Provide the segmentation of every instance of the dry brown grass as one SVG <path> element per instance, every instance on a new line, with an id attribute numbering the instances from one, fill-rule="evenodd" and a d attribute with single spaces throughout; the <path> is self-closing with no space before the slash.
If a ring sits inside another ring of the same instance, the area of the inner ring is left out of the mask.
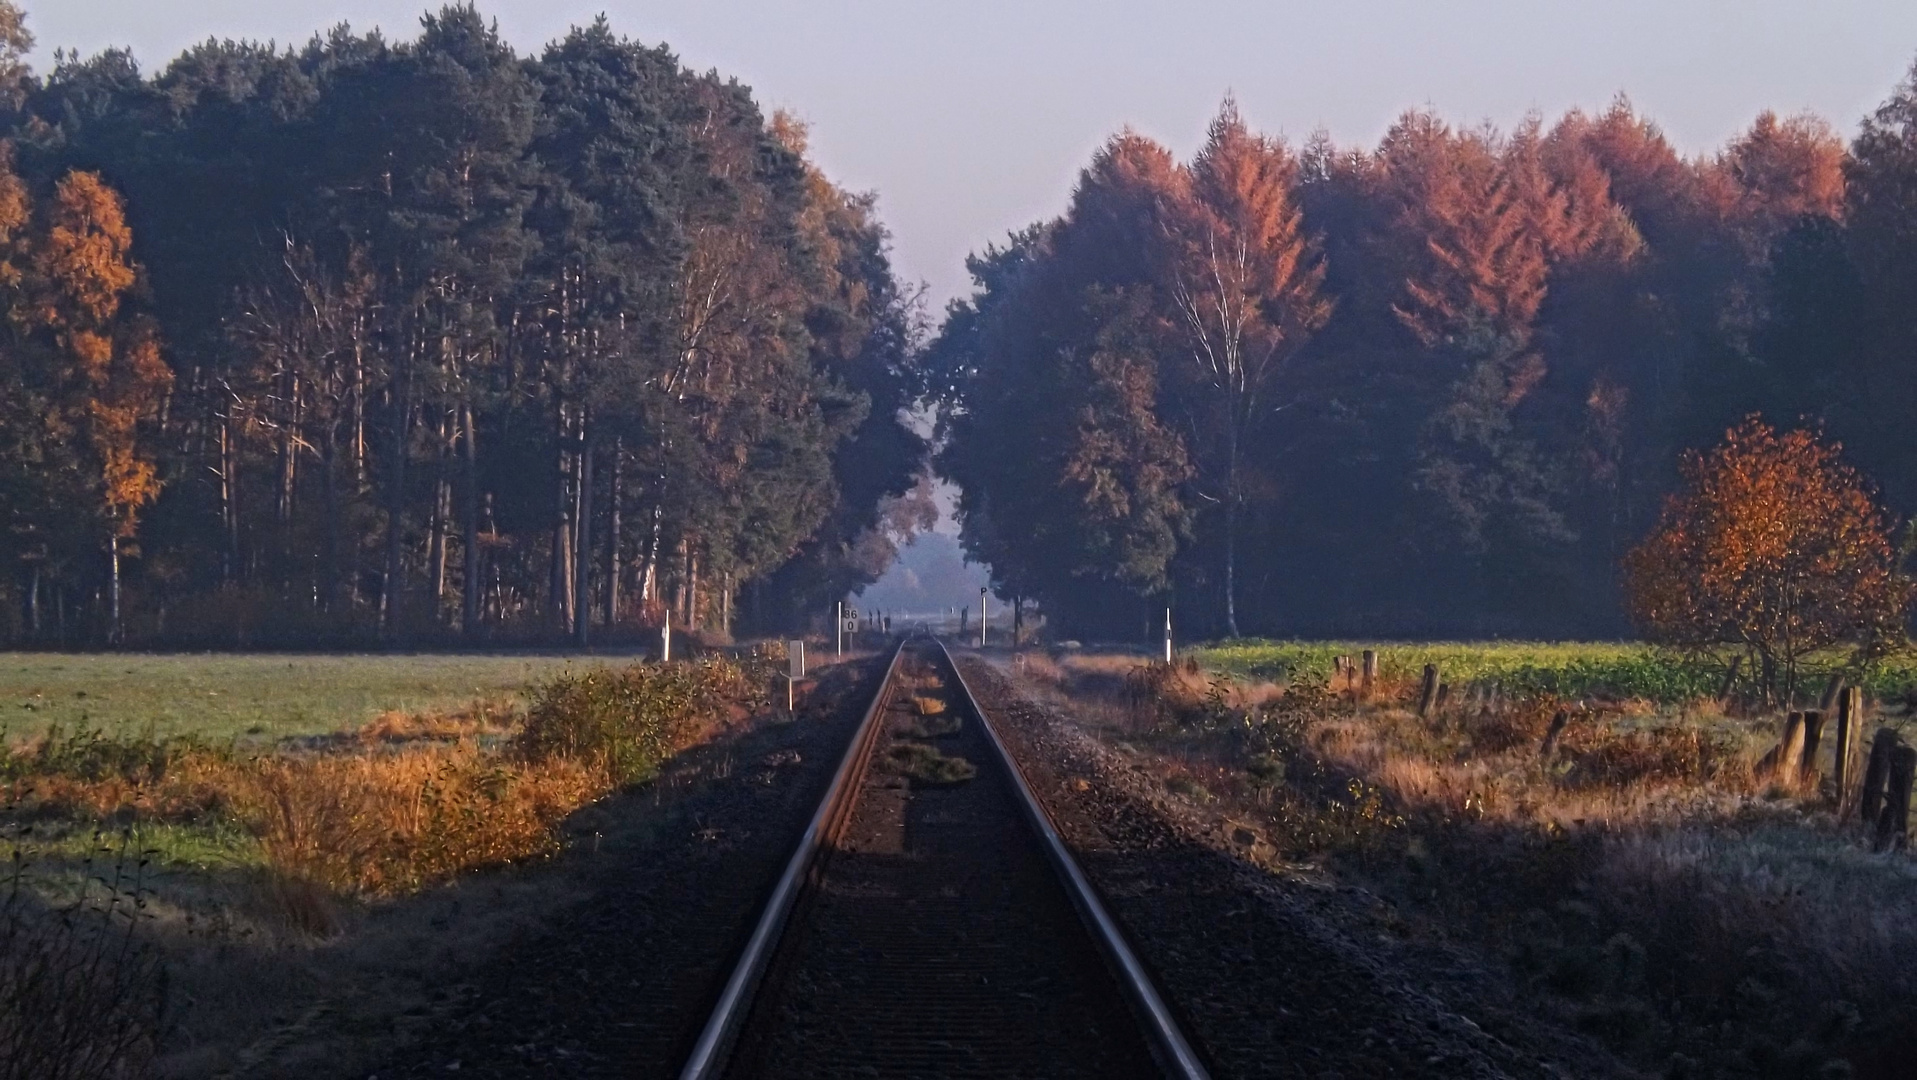
<path id="1" fill-rule="evenodd" d="M 469 871 L 549 854 L 559 847 L 558 825 L 567 815 L 616 787 L 605 768 L 568 758 L 512 763 L 467 741 L 378 752 L 272 755 L 243 759 L 210 753 L 184 755 L 161 779 L 136 783 L 123 778 L 34 777 L 11 784 L 15 807 L 31 807 L 32 814 L 128 824 L 220 820 L 235 823 L 255 838 L 268 873 L 257 879 L 261 900 L 293 928 L 321 938 L 336 932 L 341 900 L 410 893 Z"/>
<path id="2" fill-rule="evenodd" d="M 1390 706 L 1353 710 L 1321 720 L 1311 728 L 1310 749 L 1336 768 L 1380 783 L 1406 810 L 1528 825 L 1628 827 L 1682 819 L 1708 804 L 1728 812 L 1760 791 L 1752 770 L 1758 753 L 1753 742 L 1739 733 L 1714 732 L 1676 721 L 1643 725 L 1621 715 L 1574 710 L 1550 758 L 1540 754 L 1546 730 L 1561 703 L 1544 699 L 1516 702 L 1495 713 L 1444 716 L 1432 724 L 1403 708 Z"/>
<path id="3" fill-rule="evenodd" d="M 1416 684 L 1380 682 L 1370 695 L 1307 678 L 1288 688 L 1219 686 L 1210 678 L 1122 657 L 1027 658 L 1019 673 L 1025 688 L 1062 705 L 1091 733 L 1122 744 L 1172 792 L 1203 782 L 1203 811 L 1254 821 L 1287 858 L 1313 860 L 1511 960 L 1513 977 L 1537 985 L 1540 1010 L 1579 1026 L 1648 1068 L 1675 1076 L 1711 1076 L 1719 1062 L 1741 1076 L 1899 1075 L 1899 1039 L 1917 1017 L 1917 863 L 1904 853 L 1876 854 L 1835 815 L 1828 786 L 1829 749 L 1811 777 L 1764 775 L 1757 763 L 1778 740 L 1780 719 L 1734 720 L 1707 704 L 1659 707 L 1644 701 L 1570 703 L 1541 695 L 1506 697 L 1486 686 L 1455 689 L 1438 715 L 1424 720 L 1413 711 Z M 1548 756 L 1542 744 L 1560 709 L 1568 718 Z"/>
<path id="4" fill-rule="evenodd" d="M 1127 655 L 1071 653 L 1056 657 L 1034 651 L 1019 655 L 1013 666 L 1028 686 L 1096 708 L 1107 725 L 1134 735 L 1142 735 L 1207 713 L 1268 707 L 1283 697 L 1283 688 L 1268 681 L 1240 681 L 1218 677 L 1188 662 L 1169 665 L 1143 657 Z"/>
<path id="5" fill-rule="evenodd" d="M 531 764 L 508 764 L 467 744 L 390 754 L 263 758 L 231 765 L 220 783 L 235 816 L 257 835 L 268 862 L 280 875 L 347 894 L 388 895 L 410 892 L 470 870 L 549 853 L 559 846 L 555 827 L 568 813 L 606 793 L 613 785 L 605 770 L 575 760 L 557 759 Z"/>
<path id="6" fill-rule="evenodd" d="M 461 709 L 444 712 L 416 712 L 388 710 L 355 731 L 354 738 L 367 745 L 411 742 L 424 740 L 453 741 L 510 733 L 524 718 L 512 703 L 503 699 L 479 699 Z"/>

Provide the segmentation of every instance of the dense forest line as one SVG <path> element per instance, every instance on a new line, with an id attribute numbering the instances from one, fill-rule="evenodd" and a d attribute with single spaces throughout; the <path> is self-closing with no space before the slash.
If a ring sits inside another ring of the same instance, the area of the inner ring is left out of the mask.
<path id="1" fill-rule="evenodd" d="M 974 294 L 955 304 L 927 356 L 928 379 L 944 409 L 936 467 L 960 487 L 963 542 L 1005 595 L 1034 602 L 1069 633 L 1134 638 L 1154 634 L 1169 603 L 1187 634 L 1614 635 L 1630 632 L 1619 596 L 1620 558 L 1652 528 L 1685 449 L 1710 445 L 1748 414 L 1823 430 L 1907 518 L 1917 506 L 1917 215 L 1917 69 L 1847 145 L 1822 119 L 1765 114 L 1715 155 L 1687 159 L 1623 98 L 1601 113 L 1528 119 L 1510 132 L 1452 126 L 1428 111 L 1406 112 L 1373 150 L 1338 145 L 1321 133 L 1298 148 L 1254 132 L 1228 100 L 1190 162 L 1130 130 L 1111 139 L 1082 171 L 1067 211 L 973 257 Z"/>
<path id="2" fill-rule="evenodd" d="M 298 48 L 210 40 L 147 76 L 124 51 L 57 56 L 44 77 L 23 64 L 32 43 L 20 9 L 0 1 L 0 471 L 0 642 L 249 646 L 540 640 L 675 622 L 720 633 L 796 625 L 879 574 L 897 536 L 928 524 L 929 491 L 918 478 L 926 448 L 901 412 L 925 393 L 915 367 L 918 308 L 894 278 L 872 198 L 842 191 L 807 160 L 803 126 L 761 113 L 747 87 L 615 34 L 602 18 L 529 57 L 517 56 L 473 6 L 446 6 L 409 42 L 337 28 Z"/>

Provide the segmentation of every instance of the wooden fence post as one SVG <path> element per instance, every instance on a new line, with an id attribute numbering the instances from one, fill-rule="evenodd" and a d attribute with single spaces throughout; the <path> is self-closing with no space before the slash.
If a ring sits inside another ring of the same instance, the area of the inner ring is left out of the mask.
<path id="1" fill-rule="evenodd" d="M 1801 752 L 1797 765 L 1797 776 L 1802 779 L 1809 779 L 1815 776 L 1815 759 L 1820 744 L 1826 713 L 1821 710 L 1811 710 L 1804 713 L 1802 729 L 1803 741 Z"/>
<path id="2" fill-rule="evenodd" d="M 1365 649 L 1362 653 L 1362 688 L 1368 695 L 1371 691 L 1378 675 L 1379 663 L 1378 652 L 1374 649 Z"/>
<path id="3" fill-rule="evenodd" d="M 1554 715 L 1540 750 L 1540 760 L 1549 760 L 1556 748 L 1563 731 L 1568 723 L 1569 717 L 1569 710 L 1560 709 Z"/>
<path id="4" fill-rule="evenodd" d="M 1779 743 L 1759 762 L 1758 769 L 1760 773 L 1791 780 L 1796 778 L 1793 774 L 1801 758 L 1804 733 L 1804 712 L 1793 711 L 1788 714 Z"/>
<path id="5" fill-rule="evenodd" d="M 1844 679 L 1842 673 L 1833 673 L 1829 678 L 1824 692 L 1820 700 L 1820 709 L 1827 714 L 1831 712 L 1836 705 L 1839 695 L 1844 688 Z"/>
<path id="6" fill-rule="evenodd" d="M 1720 710 L 1726 707 L 1744 660 L 1742 654 L 1734 657 L 1727 671 L 1718 696 L 1718 701 Z"/>
<path id="7" fill-rule="evenodd" d="M 1875 825 L 1882 805 L 1889 773 L 1892 751 L 1900 741 L 1896 732 L 1888 727 L 1880 727 L 1874 736 L 1866 767 L 1861 793 L 1860 808 L 1862 821 L 1867 827 Z"/>
<path id="8" fill-rule="evenodd" d="M 1875 846 L 1879 850 L 1894 846 L 1900 849 L 1908 845 L 1909 817 L 1913 779 L 1917 777 L 1917 749 L 1900 743 L 1890 753 L 1889 786 L 1885 803 L 1877 823 Z"/>
<path id="9" fill-rule="evenodd" d="M 1421 719 L 1428 718 L 1437 703 L 1440 683 L 1438 666 L 1434 663 L 1427 663 L 1424 669 L 1418 714 Z"/>
<path id="10" fill-rule="evenodd" d="M 1834 754 L 1832 777 L 1836 808 L 1841 820 L 1848 813 L 1854 770 L 1853 766 L 1862 711 L 1862 690 L 1856 686 L 1844 690 L 1838 700 L 1837 720 L 1833 746 Z"/>

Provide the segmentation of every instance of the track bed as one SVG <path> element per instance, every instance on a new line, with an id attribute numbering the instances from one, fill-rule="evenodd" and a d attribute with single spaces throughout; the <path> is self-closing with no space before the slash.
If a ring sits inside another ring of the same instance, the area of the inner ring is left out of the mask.
<path id="1" fill-rule="evenodd" d="M 922 644 L 903 657 L 864 771 L 835 840 L 817 863 L 750 1009 L 725 1075 L 730 1076 L 1140 1077 L 1162 1075 L 1119 985 L 1021 810 L 1015 785 L 1000 763 L 939 648 Z"/>

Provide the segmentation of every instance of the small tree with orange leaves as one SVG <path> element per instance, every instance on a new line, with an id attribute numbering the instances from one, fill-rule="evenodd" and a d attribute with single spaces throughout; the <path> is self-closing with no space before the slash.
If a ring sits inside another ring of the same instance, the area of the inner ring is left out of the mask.
<path id="1" fill-rule="evenodd" d="M 1681 647 L 1748 658 L 1765 700 L 1790 699 L 1797 687 L 1803 662 L 1809 655 L 1838 648 L 1850 649 L 1854 663 L 1871 659 L 1902 639 L 1913 584 L 1900 572 L 1887 518 L 1860 475 L 1840 460 L 1840 448 L 1803 429 L 1780 434 L 1753 415 L 1728 432 L 1723 443 L 1706 453 L 1688 452 L 1682 462 L 1683 487 L 1667 500 L 1657 527 L 1625 560 L 1627 602 L 1634 620 L 1650 639 Z"/>
<path id="2" fill-rule="evenodd" d="M 126 301 L 140 275 L 131 253 L 132 238 L 120 197 L 96 173 L 69 171 L 38 201 L 11 169 L 11 150 L 0 143 L 0 395 L 10 398 L 0 420 L 9 426 L 11 475 L 0 483 L 0 513 L 16 531 L 36 536 L 42 561 L 63 545 L 67 556 L 100 540 L 108 556 L 109 639 L 120 638 L 120 561 L 137 533 L 139 512 L 157 496 L 161 485 L 147 428 L 173 383 L 151 322 L 129 311 Z"/>
<path id="3" fill-rule="evenodd" d="M 97 466 L 98 512 L 107 520 L 109 561 L 109 637 L 117 642 L 120 635 L 120 561 L 127 542 L 135 537 L 139 510 L 158 496 L 161 484 L 149 449 L 140 445 L 138 425 L 157 411 L 173 381 L 151 326 L 123 314 L 123 300 L 139 275 L 131 256 L 132 237 L 119 196 L 95 174 L 74 170 L 59 181 L 48 209 L 49 227 L 41 246 L 39 271 L 43 284 L 41 322 L 51 329 L 73 376 L 67 379 L 76 425 L 85 431 Z"/>

